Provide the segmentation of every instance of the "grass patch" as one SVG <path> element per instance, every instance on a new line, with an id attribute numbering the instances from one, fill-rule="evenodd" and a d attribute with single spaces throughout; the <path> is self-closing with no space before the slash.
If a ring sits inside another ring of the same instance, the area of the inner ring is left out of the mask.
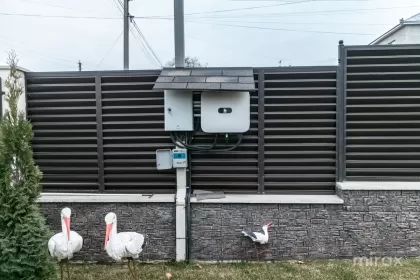
<path id="1" fill-rule="evenodd" d="M 281 279 L 300 280 L 405 280 L 420 279 L 420 259 L 407 259 L 402 261 L 400 265 L 393 265 L 389 266 L 377 264 L 377 266 L 353 265 L 352 261 L 344 260 L 320 261 L 314 261 L 301 263 L 296 261 L 287 261 L 276 263 L 250 263 L 228 264 L 202 264 L 198 265 L 194 264 L 178 264 L 174 263 L 154 264 L 137 264 L 137 268 L 140 275 L 140 279 L 147 280 L 160 279 L 164 280 L 167 279 L 165 275 L 169 272 L 174 276 L 170 280 L 232 280 L 236 279 L 245 280 L 279 280 Z M 71 265 L 72 280 L 130 280 L 127 266 L 124 264 L 116 264 L 112 265 Z"/>

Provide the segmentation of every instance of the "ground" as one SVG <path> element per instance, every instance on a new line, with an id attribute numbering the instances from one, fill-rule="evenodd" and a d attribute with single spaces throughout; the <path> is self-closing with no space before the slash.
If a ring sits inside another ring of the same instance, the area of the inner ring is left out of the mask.
<path id="1" fill-rule="evenodd" d="M 168 279 L 166 275 L 168 272 L 172 274 L 171 280 L 218 280 L 222 279 L 229 280 L 237 279 L 244 280 L 279 280 L 283 279 L 304 280 L 374 280 L 405 280 L 420 279 L 420 259 L 409 259 L 405 260 L 397 259 L 376 259 L 372 258 L 355 264 L 352 260 L 314 261 L 308 262 L 288 261 L 276 263 L 259 263 L 219 264 L 215 265 L 205 264 L 138 264 L 138 270 L 140 275 L 140 279 L 148 280 L 159 279 L 163 280 Z M 130 280 L 127 265 L 116 264 L 114 265 L 74 265 L 71 267 L 72 275 L 71 280 Z"/>

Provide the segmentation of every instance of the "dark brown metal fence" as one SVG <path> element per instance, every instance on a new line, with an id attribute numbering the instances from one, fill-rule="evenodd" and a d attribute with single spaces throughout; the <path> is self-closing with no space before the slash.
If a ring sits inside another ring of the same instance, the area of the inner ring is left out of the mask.
<path id="1" fill-rule="evenodd" d="M 43 185 L 45 191 L 140 192 L 174 192 L 176 183 L 174 171 L 156 171 L 155 150 L 173 147 L 168 133 L 164 131 L 163 92 L 151 90 L 160 71 L 117 71 L 106 72 L 27 73 L 27 112 L 33 124 L 35 158 L 44 174 Z M 220 153 L 192 153 L 191 170 L 192 185 L 193 189 L 222 190 L 229 192 L 251 193 L 332 192 L 335 180 L 335 103 L 336 67 L 312 67 L 308 68 L 289 67 L 279 68 L 255 69 L 256 91 L 251 93 L 251 128 L 244 136 L 243 142 L 235 151 Z M 199 131 L 194 143 L 209 144 L 213 138 Z M 218 148 L 228 147 L 237 141 L 234 137 L 226 139 L 221 135 Z M 200 117 L 200 94 L 196 93 L 194 102 L 195 116 Z"/>
<path id="2" fill-rule="evenodd" d="M 153 91 L 152 89 L 160 71 L 133 71 L 127 72 L 119 71 L 117 72 L 80 72 L 58 73 L 26 73 L 27 93 L 27 107 L 28 115 L 33 124 L 34 136 L 33 148 L 36 161 L 44 174 L 43 185 L 45 191 L 141 192 L 174 192 L 176 183 L 174 171 L 159 172 L 156 168 L 155 157 L 156 149 L 172 147 L 170 137 L 163 129 L 163 92 Z"/>
<path id="3" fill-rule="evenodd" d="M 326 192 L 333 191 L 335 187 L 336 177 L 336 67 L 285 67 L 265 71 L 264 104 L 264 148 L 265 174 L 264 187 L 266 192 L 303 192 L 308 193 L 324 191 Z"/>
<path id="4" fill-rule="evenodd" d="M 351 180 L 418 180 L 420 168 L 420 79 L 420 46 L 407 45 L 377 46 L 348 46 L 339 45 L 339 67 L 293 67 L 255 68 L 254 76 L 257 90 L 251 93 L 251 128 L 244 136 L 243 143 L 235 151 L 220 153 L 191 153 L 191 184 L 194 189 L 218 190 L 243 193 L 333 193 L 336 181 Z M 31 72 L 26 74 L 27 98 L 27 113 L 33 124 L 34 134 L 33 148 L 36 160 L 44 174 L 43 185 L 45 191 L 126 192 L 170 193 L 176 191 L 175 171 L 156 171 L 155 150 L 173 147 L 168 133 L 164 131 L 163 92 L 151 90 L 160 72 L 156 71 L 65 72 L 43 73 Z M 199 131 L 193 142 L 199 144 L 210 144 L 214 138 Z M 229 147 L 237 141 L 233 136 L 227 139 L 221 136 L 218 142 L 218 148 Z M 197 119 L 200 115 L 200 93 L 194 93 L 194 112 Z"/>
<path id="5" fill-rule="evenodd" d="M 342 58 L 342 69 L 344 73 L 343 86 L 344 107 L 341 109 L 346 112 L 345 125 L 345 160 L 343 167 L 346 180 L 419 180 L 420 166 L 420 45 L 391 45 L 389 46 L 353 46 L 343 47 Z"/>

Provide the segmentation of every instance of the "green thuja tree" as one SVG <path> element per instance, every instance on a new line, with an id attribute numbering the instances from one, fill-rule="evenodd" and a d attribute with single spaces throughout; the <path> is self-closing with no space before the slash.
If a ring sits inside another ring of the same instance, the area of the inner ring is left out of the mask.
<path id="1" fill-rule="evenodd" d="M 57 278 L 54 265 L 48 254 L 47 244 L 50 234 L 36 201 L 40 194 L 40 181 L 42 174 L 35 164 L 31 147 L 32 133 L 31 123 L 25 118 L 25 113 L 18 108 L 19 99 L 23 93 L 23 86 L 21 80 L 21 74 L 17 68 L 17 58 L 15 53 L 11 52 L 8 57 L 8 63 L 10 67 L 10 73 L 5 83 L 6 92 L 5 99 L 9 106 L 0 122 L 0 279 L 9 280 L 48 280 Z"/>

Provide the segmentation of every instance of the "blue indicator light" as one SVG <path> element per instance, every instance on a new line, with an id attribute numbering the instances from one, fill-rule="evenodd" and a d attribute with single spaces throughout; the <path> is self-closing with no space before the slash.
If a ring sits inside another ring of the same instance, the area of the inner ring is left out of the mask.
<path id="1" fill-rule="evenodd" d="M 184 159 L 186 158 L 186 154 L 184 153 L 174 153 L 173 156 L 174 159 Z"/>

